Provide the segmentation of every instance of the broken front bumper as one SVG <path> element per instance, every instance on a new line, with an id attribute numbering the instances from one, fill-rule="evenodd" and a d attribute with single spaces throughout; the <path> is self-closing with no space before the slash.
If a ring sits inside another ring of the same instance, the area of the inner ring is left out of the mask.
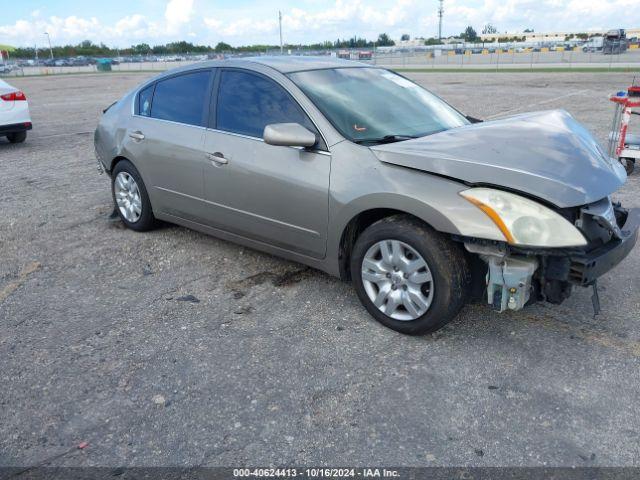
<path id="1" fill-rule="evenodd" d="M 514 247 L 501 242 L 484 242 L 466 238 L 464 243 L 467 250 L 479 256 L 487 266 L 486 275 L 486 287 L 487 301 L 497 310 L 520 310 L 530 301 L 543 300 L 553 303 L 560 303 L 570 295 L 572 285 L 585 286 L 595 285 L 597 279 L 609 271 L 623 260 L 630 252 L 636 244 L 640 227 L 640 209 L 623 209 L 619 206 L 614 209 L 617 214 L 622 215 L 619 219 L 611 213 L 612 218 L 603 228 L 605 233 L 609 231 L 609 241 L 595 248 L 547 249 Z"/>
<path id="2" fill-rule="evenodd" d="M 596 279 L 609 271 L 624 259 L 630 252 L 636 244 L 640 225 L 640 209 L 628 209 L 627 217 L 625 222 L 621 229 L 620 239 L 613 239 L 604 245 L 591 251 L 580 254 L 574 255 L 570 257 L 570 268 L 568 280 L 572 283 L 583 286 L 587 286 L 593 283 Z"/>

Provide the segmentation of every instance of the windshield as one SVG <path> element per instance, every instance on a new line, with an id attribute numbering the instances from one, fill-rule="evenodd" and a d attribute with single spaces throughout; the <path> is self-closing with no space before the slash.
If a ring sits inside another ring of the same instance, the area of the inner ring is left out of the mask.
<path id="1" fill-rule="evenodd" d="M 357 143 L 399 141 L 431 134 L 468 124 L 469 122 L 464 116 L 436 96 L 405 78 L 384 69 L 368 68 L 341 68 L 298 72 L 288 75 L 314 103 L 333 125 L 348 139 Z"/>

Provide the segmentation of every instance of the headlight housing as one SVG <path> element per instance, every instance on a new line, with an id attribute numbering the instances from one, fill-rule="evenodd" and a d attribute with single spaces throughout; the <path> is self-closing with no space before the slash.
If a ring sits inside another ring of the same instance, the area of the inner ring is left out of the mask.
<path id="1" fill-rule="evenodd" d="M 512 193 L 490 188 L 473 188 L 460 192 L 460 195 L 475 205 L 481 210 L 493 221 L 503 234 L 508 244 L 537 247 L 574 247 L 587 245 L 587 241 L 580 231 L 562 216 L 550 209 L 536 202 Z"/>

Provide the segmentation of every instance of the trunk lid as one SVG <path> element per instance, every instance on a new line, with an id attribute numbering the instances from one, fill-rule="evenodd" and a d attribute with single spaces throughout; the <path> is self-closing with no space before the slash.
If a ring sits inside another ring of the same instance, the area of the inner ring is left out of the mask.
<path id="1" fill-rule="evenodd" d="M 13 92 L 18 90 L 4 81 L 0 79 L 0 96 Z M 11 110 L 14 106 L 15 101 L 7 101 L 0 98 L 0 112 L 5 111 Z"/>

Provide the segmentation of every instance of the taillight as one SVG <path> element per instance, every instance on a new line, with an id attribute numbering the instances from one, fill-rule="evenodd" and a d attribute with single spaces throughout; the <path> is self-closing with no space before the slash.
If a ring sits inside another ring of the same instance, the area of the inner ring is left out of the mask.
<path id="1" fill-rule="evenodd" d="M 26 101 L 26 97 L 24 93 L 21 91 L 16 91 L 7 94 L 1 95 L 0 96 L 3 100 L 8 101 Z"/>

